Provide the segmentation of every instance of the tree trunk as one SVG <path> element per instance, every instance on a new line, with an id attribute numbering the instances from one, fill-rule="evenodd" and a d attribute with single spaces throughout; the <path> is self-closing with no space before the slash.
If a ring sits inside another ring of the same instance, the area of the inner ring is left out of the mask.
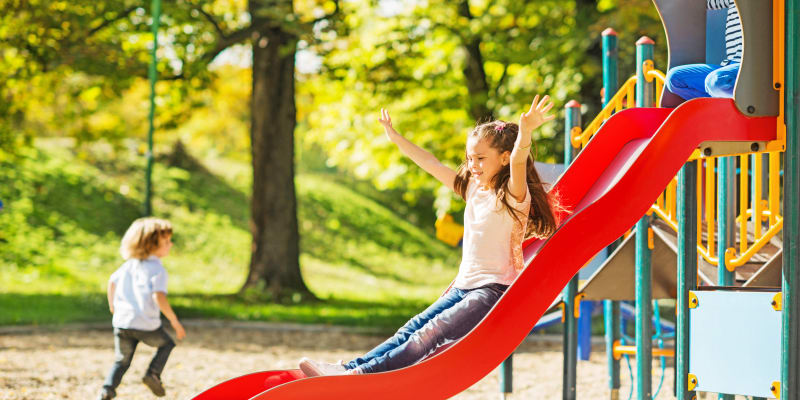
<path id="1" fill-rule="evenodd" d="M 489 93 L 489 89 L 484 68 L 484 63 L 480 49 L 480 39 L 472 34 L 468 35 L 463 44 L 466 54 L 466 59 L 463 71 L 469 96 L 469 112 L 473 119 L 479 122 L 487 122 L 493 120 L 493 111 L 488 107 Z M 458 6 L 458 14 L 471 20 L 473 17 L 469 9 L 469 4 L 468 0 L 462 0 Z"/>
<path id="2" fill-rule="evenodd" d="M 252 288 L 265 291 L 275 299 L 285 299 L 287 295 L 299 293 L 305 297 L 310 294 L 302 278 L 299 265 L 299 238 L 297 218 L 297 206 L 294 182 L 294 131 L 296 123 L 295 92 L 295 66 L 296 38 L 279 27 L 273 27 L 263 30 L 253 38 L 251 145 L 252 149 L 253 185 L 251 204 L 251 214 L 252 250 L 248 276 L 242 290 Z M 265 6 L 255 1 L 250 1 L 250 10 L 254 24 L 260 23 L 257 17 Z"/>

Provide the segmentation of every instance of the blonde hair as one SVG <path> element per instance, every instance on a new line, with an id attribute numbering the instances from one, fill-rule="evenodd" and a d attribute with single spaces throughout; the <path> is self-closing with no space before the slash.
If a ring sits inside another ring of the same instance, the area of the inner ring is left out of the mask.
<path id="1" fill-rule="evenodd" d="M 120 255 L 126 260 L 133 258 L 144 259 L 150 256 L 159 246 L 161 239 L 166 238 L 172 235 L 172 226 L 170 222 L 163 219 L 151 217 L 143 217 L 135 220 L 128 229 L 122 239 L 120 247 Z"/>

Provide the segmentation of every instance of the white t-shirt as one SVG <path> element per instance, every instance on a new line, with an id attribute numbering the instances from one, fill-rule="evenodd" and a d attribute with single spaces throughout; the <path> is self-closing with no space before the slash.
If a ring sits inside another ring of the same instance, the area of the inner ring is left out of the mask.
<path id="1" fill-rule="evenodd" d="M 114 310 L 112 325 L 117 328 L 151 331 L 157 329 L 161 326 L 160 311 L 152 296 L 154 292 L 167 292 L 167 273 L 160 260 L 156 256 L 152 256 L 143 260 L 133 258 L 128 260 L 109 277 L 109 282 L 114 283 L 116 287 L 113 300 Z"/>
<path id="2" fill-rule="evenodd" d="M 522 243 L 531 201 L 531 196 L 526 187 L 525 199 L 518 203 L 511 194 L 506 197 L 508 204 L 522 213 L 518 216 L 519 222 L 511 216 L 492 188 L 487 190 L 479 188 L 475 181 L 471 180 L 468 185 L 466 193 L 466 208 L 464 214 L 463 254 L 458 274 L 453 286 L 460 289 L 471 289 L 494 283 L 509 285 L 524 267 L 522 252 Z"/>

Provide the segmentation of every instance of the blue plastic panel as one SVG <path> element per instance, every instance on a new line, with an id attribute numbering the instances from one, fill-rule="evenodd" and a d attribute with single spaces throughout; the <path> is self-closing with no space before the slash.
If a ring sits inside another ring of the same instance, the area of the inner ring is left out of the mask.
<path id="1" fill-rule="evenodd" d="M 712 392 L 773 398 L 770 389 L 772 382 L 780 380 L 781 312 L 774 310 L 771 305 L 775 292 L 695 291 L 698 301 L 698 307 L 690 310 L 690 363 L 689 372 L 697 377 L 698 382 L 696 390 Z"/>

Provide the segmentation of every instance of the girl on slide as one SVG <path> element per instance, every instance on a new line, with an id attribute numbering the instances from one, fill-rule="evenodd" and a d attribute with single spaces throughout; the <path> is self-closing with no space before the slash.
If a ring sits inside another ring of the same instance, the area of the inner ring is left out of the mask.
<path id="1" fill-rule="evenodd" d="M 410 366 L 431 354 L 439 347 L 462 338 L 481 321 L 524 267 L 522 245 L 525 237 L 548 237 L 558 226 L 552 210 L 551 197 L 545 189 L 534 166 L 534 160 L 530 152 L 532 131 L 556 116 L 547 114 L 553 105 L 548 95 L 540 99 L 536 95 L 528 112 L 520 114 L 519 124 L 499 120 L 480 124 L 467 135 L 466 159 L 456 171 L 442 164 L 435 156 L 412 143 L 394 129 L 388 111 L 382 109 L 379 121 L 384 128 L 387 138 L 399 147 L 400 151 L 442 183 L 456 192 L 465 200 L 463 254 L 458 274 L 450 290 L 425 310 L 411 319 L 390 338 L 364 355 L 349 362 L 333 364 L 302 358 L 298 366 L 308 376 L 379 373 Z"/>

